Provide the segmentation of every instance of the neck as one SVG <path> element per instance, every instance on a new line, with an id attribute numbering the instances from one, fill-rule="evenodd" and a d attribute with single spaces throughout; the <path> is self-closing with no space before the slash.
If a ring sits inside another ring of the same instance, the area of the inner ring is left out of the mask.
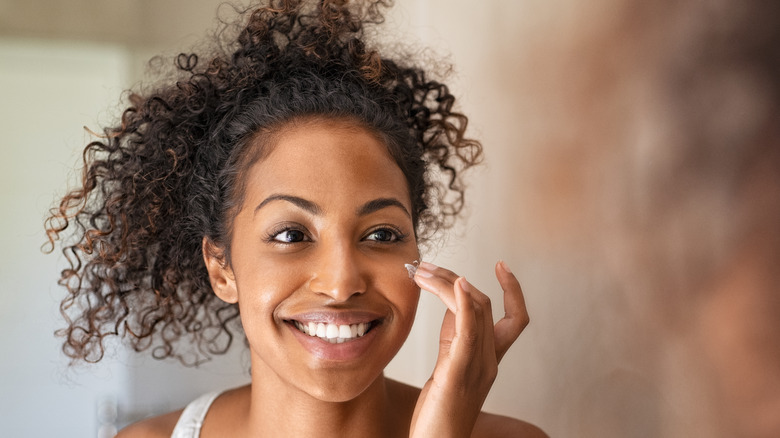
<path id="1" fill-rule="evenodd" d="M 262 360 L 253 361 L 252 376 L 247 426 L 247 436 L 306 436 L 329 437 L 388 437 L 405 435 L 409 430 L 397 430 L 405 423 L 394 417 L 398 414 L 390 401 L 391 395 L 385 377 L 381 374 L 364 390 L 353 398 L 339 394 L 311 394 L 292 383 L 284 381 L 269 367 Z M 339 401 L 339 397 L 348 399 Z"/>

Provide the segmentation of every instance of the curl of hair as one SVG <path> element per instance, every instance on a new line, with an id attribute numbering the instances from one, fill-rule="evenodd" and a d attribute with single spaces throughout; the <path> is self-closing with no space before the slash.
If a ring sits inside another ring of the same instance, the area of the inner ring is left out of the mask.
<path id="1" fill-rule="evenodd" d="M 229 253 L 231 223 L 243 196 L 242 174 L 264 151 L 247 146 L 267 139 L 284 124 L 309 117 L 345 118 L 363 125 L 379 135 L 406 176 L 412 202 L 414 227 L 421 241 L 449 225 L 464 205 L 461 172 L 481 159 L 481 144 L 464 136 L 468 118 L 452 109 L 455 100 L 445 84 L 426 77 L 425 70 L 383 57 L 366 45 L 363 28 L 383 22 L 379 7 L 388 5 L 386 0 L 355 4 L 342 0 L 327 0 L 312 4 L 294 0 L 280 0 L 246 12 L 246 22 L 235 37 L 205 57 L 192 53 L 177 56 L 173 78 L 164 78 L 154 90 L 143 95 L 131 94 L 118 126 L 107 128 L 99 139 L 87 145 L 83 154 L 84 167 L 80 186 L 66 194 L 45 223 L 51 249 L 68 229 L 73 239 L 61 245 L 70 266 L 62 271 L 59 283 L 69 291 L 60 308 L 68 326 L 57 333 L 64 338 L 63 350 L 71 359 L 95 362 L 103 358 L 105 337 L 115 336 L 127 339 L 136 351 L 150 350 L 155 358 L 173 357 L 191 365 L 227 351 L 240 328 L 238 306 L 220 301 L 211 289 L 201 250 L 204 235 Z"/>

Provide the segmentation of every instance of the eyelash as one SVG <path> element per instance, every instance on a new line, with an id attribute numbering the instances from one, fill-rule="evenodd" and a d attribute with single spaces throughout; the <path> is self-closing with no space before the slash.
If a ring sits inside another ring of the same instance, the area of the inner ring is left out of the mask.
<path id="1" fill-rule="evenodd" d="M 281 245 L 290 245 L 305 242 L 309 240 L 308 234 L 305 228 L 291 225 L 282 225 L 272 230 L 266 235 L 264 239 L 266 243 Z M 304 236 L 303 240 L 299 241 L 289 242 L 277 240 L 277 238 L 280 234 L 291 231 L 300 232 Z"/>
<path id="2" fill-rule="evenodd" d="M 264 238 L 266 243 L 281 245 L 290 245 L 310 241 L 306 228 L 289 225 L 283 225 L 270 231 Z M 398 228 L 387 225 L 383 225 L 375 228 L 366 233 L 362 240 L 367 240 L 368 237 L 378 232 L 390 232 L 392 235 L 391 240 L 369 240 L 378 244 L 387 244 L 400 243 L 405 241 L 408 235 L 402 232 Z M 303 234 L 303 240 L 290 242 L 277 240 L 277 237 L 283 233 L 293 231 Z"/>
<path id="3" fill-rule="evenodd" d="M 392 226 L 386 225 L 382 225 L 373 229 L 367 233 L 363 239 L 366 239 L 370 236 L 378 232 L 384 231 L 389 232 L 394 236 L 388 241 L 378 240 L 372 241 L 379 244 L 387 244 L 400 243 L 404 241 L 408 236 L 397 228 Z"/>

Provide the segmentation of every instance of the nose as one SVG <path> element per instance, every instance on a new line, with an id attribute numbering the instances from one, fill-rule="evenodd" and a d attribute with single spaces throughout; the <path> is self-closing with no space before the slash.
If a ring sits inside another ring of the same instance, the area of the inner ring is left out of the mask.
<path id="1" fill-rule="evenodd" d="M 316 259 L 312 260 L 313 264 L 313 270 L 309 284 L 310 290 L 315 293 L 329 296 L 336 301 L 343 302 L 355 295 L 365 293 L 367 286 L 364 271 L 361 266 L 359 251 L 342 242 L 332 244 L 322 244 L 317 253 Z"/>

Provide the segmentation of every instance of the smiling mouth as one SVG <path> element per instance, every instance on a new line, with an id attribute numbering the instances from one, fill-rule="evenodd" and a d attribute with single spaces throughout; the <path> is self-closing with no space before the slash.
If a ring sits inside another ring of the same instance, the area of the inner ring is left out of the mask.
<path id="1" fill-rule="evenodd" d="M 347 325 L 340 325 L 320 322 L 320 323 L 311 322 L 305 323 L 297 321 L 290 321 L 294 327 L 303 333 L 313 337 L 317 337 L 330 343 L 342 343 L 352 341 L 365 335 L 374 326 L 374 322 L 370 322 Z"/>

